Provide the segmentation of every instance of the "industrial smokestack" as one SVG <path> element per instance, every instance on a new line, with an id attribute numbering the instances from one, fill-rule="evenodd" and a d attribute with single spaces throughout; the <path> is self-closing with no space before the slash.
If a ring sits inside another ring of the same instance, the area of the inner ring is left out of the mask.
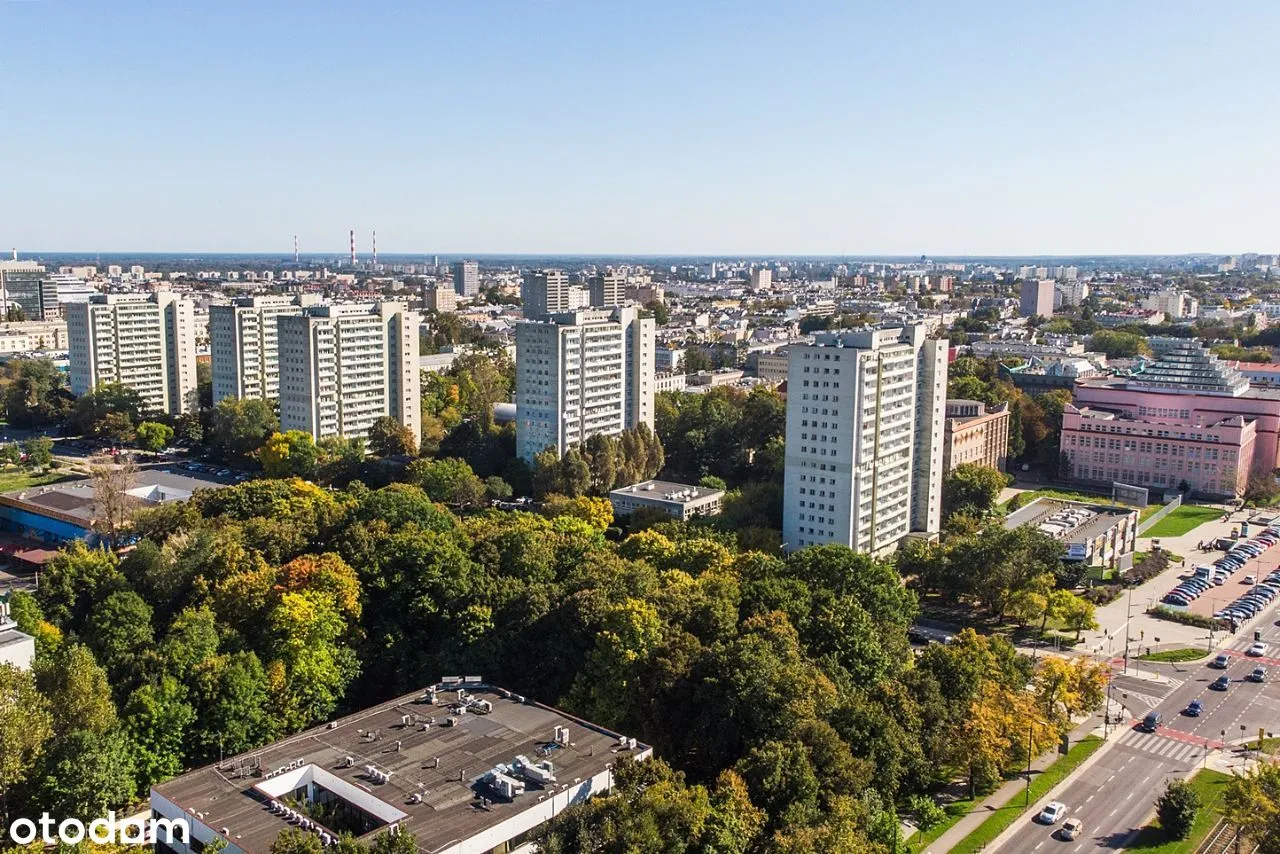
<path id="1" fill-rule="evenodd" d="M 298 238 L 296 234 L 293 236 L 294 252 L 294 262 L 296 266 L 299 262 L 299 257 Z"/>
<path id="2" fill-rule="evenodd" d="M 376 230 L 372 231 L 372 265 L 376 268 L 378 263 L 377 258 L 377 253 Z"/>
<path id="3" fill-rule="evenodd" d="M 353 268 L 356 264 L 356 253 L 354 233 L 354 229 L 351 229 L 349 233 L 350 245 L 350 263 Z"/>

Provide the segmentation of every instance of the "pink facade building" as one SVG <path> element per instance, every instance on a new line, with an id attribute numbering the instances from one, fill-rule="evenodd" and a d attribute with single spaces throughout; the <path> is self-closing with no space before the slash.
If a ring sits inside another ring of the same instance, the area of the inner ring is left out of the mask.
<path id="1" fill-rule="evenodd" d="M 1256 423 L 1235 415 L 1213 424 L 1196 424 L 1176 419 L 1136 418 L 1114 412 L 1069 405 L 1064 409 L 1061 448 L 1074 479 L 1104 482 L 1119 482 L 1162 489 L 1178 489 L 1184 482 L 1192 492 L 1215 496 L 1238 496 L 1243 492 L 1255 460 Z"/>
<path id="2" fill-rule="evenodd" d="M 1070 464 L 1071 476 L 1082 480 L 1117 481 L 1161 488 L 1177 488 L 1184 480 L 1192 490 L 1208 495 L 1229 496 L 1241 494 L 1251 470 L 1270 473 L 1280 465 L 1280 389 L 1252 387 L 1241 373 L 1190 341 L 1127 376 L 1079 383 L 1074 390 L 1074 404 L 1064 411 L 1061 450 Z"/>

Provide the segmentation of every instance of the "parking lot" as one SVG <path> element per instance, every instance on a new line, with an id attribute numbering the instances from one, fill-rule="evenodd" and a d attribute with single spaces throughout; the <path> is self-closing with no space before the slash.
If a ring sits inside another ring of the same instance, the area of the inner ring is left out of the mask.
<path id="1" fill-rule="evenodd" d="M 1188 563 L 1188 570 L 1180 575 L 1176 583 L 1170 585 L 1161 602 L 1165 606 L 1207 617 L 1217 615 L 1243 624 L 1252 619 L 1280 594 L 1280 533 L 1270 528 L 1254 528 L 1249 538 L 1241 538 L 1231 550 L 1224 553 L 1196 553 Z"/>

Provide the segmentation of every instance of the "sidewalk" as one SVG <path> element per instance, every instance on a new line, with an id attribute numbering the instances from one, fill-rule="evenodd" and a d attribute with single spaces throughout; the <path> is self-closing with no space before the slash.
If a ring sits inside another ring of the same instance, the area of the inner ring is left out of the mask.
<path id="1" fill-rule="evenodd" d="M 967 814 L 925 849 L 924 854 L 943 854 L 959 843 L 996 811 L 1015 802 L 1024 796 L 1027 785 L 1025 776 L 1021 776 L 1007 781 L 980 802 Z M 1103 733 L 1103 715 L 1095 713 L 1075 727 L 1068 735 L 1072 743 L 1078 742 L 1092 733 L 1101 737 Z M 1033 775 L 1041 773 L 1060 757 L 1056 748 L 1036 758 L 1031 764 Z M 1093 759 L 1105 750 L 1104 745 L 1084 762 L 1062 785 L 1091 764 Z M 1115 726 L 1110 729 L 1109 740 L 1126 729 L 1122 726 Z"/>

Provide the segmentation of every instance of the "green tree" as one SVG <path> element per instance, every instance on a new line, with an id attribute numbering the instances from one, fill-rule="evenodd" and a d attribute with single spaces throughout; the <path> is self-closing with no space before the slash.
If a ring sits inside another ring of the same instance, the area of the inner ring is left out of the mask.
<path id="1" fill-rule="evenodd" d="M 141 396 L 136 390 L 118 383 L 110 383 L 97 386 L 77 400 L 69 425 L 71 430 L 87 435 L 119 439 L 127 433 L 131 435 L 145 410 L 145 405 Z"/>
<path id="2" fill-rule="evenodd" d="M 35 671 L 36 685 L 48 700 L 54 726 L 58 733 L 82 731 L 100 736 L 116 725 L 117 716 L 105 670 L 99 666 L 88 648 L 78 643 L 69 643 L 60 648 L 56 654 L 36 663 Z"/>
<path id="3" fill-rule="evenodd" d="M 32 674 L 7 663 L 0 663 L 0 800 L 6 817 L 10 808 L 9 798 L 13 787 L 27 778 L 52 733 L 52 718 L 47 700 L 37 690 Z"/>
<path id="4" fill-rule="evenodd" d="M 374 421 L 369 430 L 368 443 L 370 452 L 381 457 L 404 455 L 413 455 L 417 453 L 417 438 L 410 429 L 404 426 L 393 417 L 383 416 Z"/>
<path id="5" fill-rule="evenodd" d="M 962 463 L 947 474 L 944 480 L 942 496 L 944 517 L 949 518 L 957 513 L 972 516 L 983 516 L 992 512 L 1006 483 L 1006 476 L 993 468 L 971 463 Z"/>
<path id="6" fill-rule="evenodd" d="M 465 507 L 476 506 L 482 503 L 485 495 L 485 485 L 465 461 L 454 457 L 438 460 L 419 459 L 411 462 L 405 471 L 409 481 L 419 486 L 433 500 L 452 505 Z"/>
<path id="7" fill-rule="evenodd" d="M 123 710 L 125 730 L 134 749 L 139 785 L 146 787 L 179 773 L 183 766 L 183 742 L 189 728 L 195 720 L 195 712 L 187 700 L 187 691 L 172 677 L 164 676 L 155 684 L 143 685 L 131 694 Z"/>
<path id="8" fill-rule="evenodd" d="M 118 590 L 109 594 L 94 608 L 85 625 L 84 640 L 110 676 L 113 685 L 118 689 L 135 683 L 139 676 L 139 665 L 151 649 L 154 639 L 150 606 L 136 593 L 126 590 Z"/>
<path id="9" fill-rule="evenodd" d="M 44 436 L 36 436 L 23 441 L 22 450 L 26 457 L 26 466 L 37 469 L 46 469 L 53 461 L 53 440 Z"/>
<path id="10" fill-rule="evenodd" d="M 1237 775 L 1228 783 L 1222 800 L 1224 815 L 1251 842 L 1258 846 L 1257 854 L 1280 854 L 1280 766 L 1265 762 L 1254 764 L 1252 769 Z"/>
<path id="11" fill-rule="evenodd" d="M 504 479 L 498 476 L 491 476 L 484 479 L 485 496 L 492 500 L 505 500 L 511 498 L 513 494 L 513 489 Z"/>
<path id="12" fill-rule="evenodd" d="M 145 451 L 156 453 L 162 450 L 170 444 L 174 437 L 174 429 L 165 424 L 152 421 L 143 421 L 136 427 L 136 436 L 138 447 Z"/>
<path id="13" fill-rule="evenodd" d="M 319 450 L 311 433 L 300 430 L 290 430 L 283 433 L 275 432 L 268 437 L 257 453 L 257 457 L 267 477 L 278 478 L 298 477 L 309 479 L 315 478 L 320 455 Z"/>
<path id="14" fill-rule="evenodd" d="M 117 728 L 101 733 L 79 730 L 67 733 L 60 737 L 40 766 L 39 779 L 35 781 L 33 800 L 52 814 L 88 821 L 105 815 L 107 811 L 129 806 L 136 797 L 138 786 L 134 758 L 134 746 Z"/>
<path id="15" fill-rule="evenodd" d="M 271 709 L 270 688 L 265 670 L 254 651 L 243 651 L 204 660 L 195 670 L 191 682 L 194 702 L 197 714 L 197 726 L 192 730 L 196 748 L 203 756 L 211 756 L 220 751 L 229 755 L 251 749 L 272 740 L 280 734 L 279 724 Z"/>
<path id="16" fill-rule="evenodd" d="M 300 829 L 286 828 L 272 842 L 269 849 L 270 854 L 321 854 L 323 848 L 320 838 L 316 835 Z"/>
<path id="17" fill-rule="evenodd" d="M 66 629 L 77 629 L 82 626 L 94 605 L 123 583 L 118 560 L 114 553 L 102 548 L 89 548 L 83 541 L 75 540 L 48 561 L 36 595 L 45 613 L 53 624 Z"/>
<path id="18" fill-rule="evenodd" d="M 269 400 L 224 398 L 211 410 L 206 440 L 211 451 L 223 460 L 243 462 L 251 458 L 273 432 L 279 430 L 279 421 Z"/>
<path id="19" fill-rule="evenodd" d="M 204 607 L 184 609 L 175 617 L 158 649 L 160 659 L 167 673 L 184 682 L 200 664 L 211 658 L 217 653 L 219 641 L 216 617 L 211 609 Z"/>
<path id="20" fill-rule="evenodd" d="M 1161 826 L 1169 838 L 1181 840 L 1189 838 L 1202 803 L 1196 791 L 1185 780 L 1173 780 L 1168 782 L 1165 789 L 1156 802 L 1157 816 Z"/>
<path id="21" fill-rule="evenodd" d="M 1151 351 L 1145 339 L 1139 335 L 1131 333 L 1104 329 L 1094 333 L 1089 337 L 1088 345 L 1090 350 L 1104 353 L 1109 358 L 1129 358 L 1141 355 L 1150 355 Z"/>

